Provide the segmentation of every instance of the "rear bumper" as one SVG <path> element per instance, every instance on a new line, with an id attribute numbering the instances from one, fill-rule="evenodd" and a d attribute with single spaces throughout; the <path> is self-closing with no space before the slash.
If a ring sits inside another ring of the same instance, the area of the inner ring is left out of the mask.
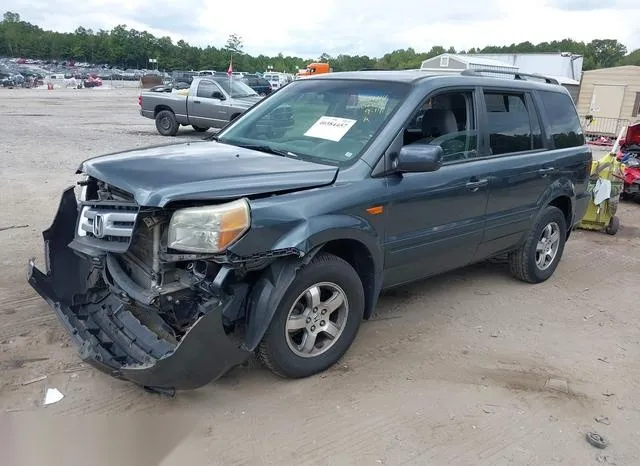
<path id="1" fill-rule="evenodd" d="M 73 240 L 78 212 L 73 188 L 69 188 L 63 195 L 58 212 L 51 227 L 43 233 L 45 245 L 46 273 L 39 270 L 31 260 L 28 267 L 28 282 L 56 314 L 79 349 L 81 359 L 101 371 L 117 378 L 131 381 L 145 387 L 163 389 L 194 389 L 215 380 L 232 368 L 246 361 L 251 355 L 224 330 L 222 315 L 234 314 L 245 300 L 246 286 L 228 294 L 221 291 L 218 297 L 201 305 L 201 316 L 177 343 L 165 340 L 150 327 L 141 322 L 118 297 L 103 287 L 95 287 L 96 279 L 104 266 L 104 257 L 84 257 L 67 246 Z"/>

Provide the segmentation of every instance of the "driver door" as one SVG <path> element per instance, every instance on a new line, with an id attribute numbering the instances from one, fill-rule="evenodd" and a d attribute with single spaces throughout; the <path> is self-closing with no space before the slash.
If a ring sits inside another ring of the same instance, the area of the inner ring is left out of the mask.
<path id="1" fill-rule="evenodd" d="M 225 94 L 218 84 L 212 80 L 202 79 L 199 83 L 197 88 L 196 95 L 188 97 L 188 113 L 190 123 L 197 126 L 219 128 L 223 127 L 228 122 L 228 107 L 222 99 L 214 98 L 213 94 L 219 92 L 223 97 Z"/>
<path id="2" fill-rule="evenodd" d="M 388 198 L 385 246 L 385 286 L 395 286 L 461 267 L 474 262 L 484 234 L 489 190 L 490 175 L 486 162 L 479 157 L 477 110 L 477 101 L 475 89 L 450 91 L 429 97 L 416 111 L 414 119 L 404 131 L 404 139 L 398 146 L 410 144 L 434 144 L 442 146 L 444 154 L 442 167 L 435 172 L 394 174 L 388 177 Z"/>

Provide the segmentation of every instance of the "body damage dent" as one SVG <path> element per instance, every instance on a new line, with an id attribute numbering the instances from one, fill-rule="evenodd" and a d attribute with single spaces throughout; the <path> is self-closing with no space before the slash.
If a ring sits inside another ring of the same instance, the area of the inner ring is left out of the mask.
<path id="1" fill-rule="evenodd" d="M 384 255 L 380 239 L 375 229 L 364 217 L 342 214 L 326 215 L 308 219 L 286 234 L 274 245 L 273 249 L 283 249 L 292 248 L 301 251 L 317 250 L 334 241 L 341 242 L 346 240 L 357 242 L 366 249 L 371 258 L 372 268 L 365 273 L 359 272 L 365 288 L 366 299 L 365 318 L 369 318 L 373 312 L 378 300 L 379 294 L 382 288 L 383 280 Z M 369 275 L 372 282 L 370 287 L 366 282 Z"/>
<path id="2" fill-rule="evenodd" d="M 117 295 L 102 288 L 94 288 L 104 263 L 98 258 L 86 259 L 68 247 L 74 236 L 78 213 L 73 186 L 65 191 L 60 202 L 58 212 L 49 229 L 43 232 L 45 247 L 46 272 L 39 271 L 32 259 L 29 263 L 27 278 L 34 290 L 48 303 L 78 347 L 83 360 L 97 369 L 117 378 L 126 379 L 152 389 L 193 389 L 215 380 L 250 357 L 250 353 L 240 347 L 241 343 L 226 332 L 222 317 L 239 314 L 246 300 L 248 287 L 245 283 L 232 284 L 226 267 L 221 269 L 208 290 L 210 297 L 198 305 L 198 317 L 179 341 L 175 342 L 162 338 L 134 314 Z"/>
<path id="3" fill-rule="evenodd" d="M 261 275 L 254 285 L 249 298 L 247 310 L 247 328 L 243 350 L 252 351 L 257 347 L 268 328 L 279 304 L 300 269 L 309 263 L 322 247 L 316 247 L 302 258 L 284 258 L 271 264 Z"/>
<path id="4" fill-rule="evenodd" d="M 281 300 L 295 278 L 299 269 L 310 262 L 317 253 L 329 242 L 349 240 L 357 241 L 365 247 L 372 258 L 373 268 L 370 272 L 373 276 L 371 286 L 364 284 L 367 296 L 367 307 L 364 317 L 369 318 L 375 307 L 382 284 L 383 254 L 374 229 L 362 218 L 345 215 L 328 215 L 310 219 L 291 231 L 273 246 L 273 250 L 282 250 L 293 249 L 306 252 L 302 258 L 287 257 L 272 263 L 261 275 L 253 286 L 247 310 L 247 332 L 245 338 L 244 350 L 254 351 L 267 330 Z"/>

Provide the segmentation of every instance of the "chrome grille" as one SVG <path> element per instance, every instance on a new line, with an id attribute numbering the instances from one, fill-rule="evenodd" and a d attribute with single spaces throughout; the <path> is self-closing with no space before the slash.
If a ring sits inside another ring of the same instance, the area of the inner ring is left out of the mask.
<path id="1" fill-rule="evenodd" d="M 132 236 L 138 212 L 138 208 L 134 205 L 128 204 L 101 204 L 84 205 L 81 210 L 77 233 L 78 237 L 88 237 L 103 241 L 124 242 L 129 242 Z"/>

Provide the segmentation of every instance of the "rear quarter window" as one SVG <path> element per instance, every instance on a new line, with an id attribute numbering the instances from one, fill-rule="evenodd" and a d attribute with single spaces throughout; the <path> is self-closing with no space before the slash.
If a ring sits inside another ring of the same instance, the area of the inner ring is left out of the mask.
<path id="1" fill-rule="evenodd" d="M 562 93 L 547 91 L 538 91 L 549 126 L 549 133 L 557 149 L 583 146 L 585 143 L 585 139 L 582 127 L 573 102 L 570 96 Z"/>

